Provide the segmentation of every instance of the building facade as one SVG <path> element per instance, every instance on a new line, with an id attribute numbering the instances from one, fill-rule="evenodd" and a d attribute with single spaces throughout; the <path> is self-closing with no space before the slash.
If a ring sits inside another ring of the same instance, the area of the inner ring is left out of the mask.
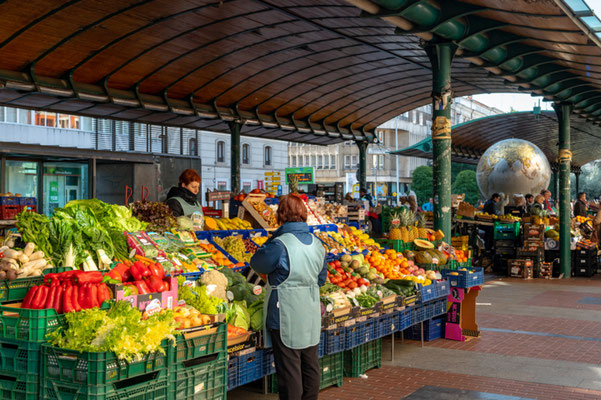
<path id="1" fill-rule="evenodd" d="M 393 156 L 388 152 L 405 148 L 427 138 L 431 133 L 431 104 L 405 113 L 383 124 L 376 129 L 379 143 L 368 146 L 367 163 L 367 189 L 379 197 L 389 197 L 396 193 L 409 193 L 412 173 L 417 167 L 428 164 L 429 160 L 412 157 Z M 357 174 L 359 159 L 359 151 L 354 142 L 350 141 L 330 146 L 320 146 L 292 143 L 288 144 L 289 163 L 291 167 L 306 167 L 311 166 L 315 168 L 315 180 L 317 184 L 331 185 L 340 182 L 344 183 L 346 192 L 357 192 Z M 479 102 L 470 97 L 453 99 L 451 118 L 454 125 L 486 116 L 502 113 L 502 111 Z"/>
<path id="2" fill-rule="evenodd" d="M 107 202 L 123 204 L 130 192 L 129 201 L 139 200 L 147 190 L 149 200 L 163 200 L 169 188 L 177 183 L 177 178 L 184 168 L 194 168 L 201 173 L 203 194 L 208 189 L 230 189 L 230 135 L 190 129 L 171 128 L 155 125 L 69 115 L 5 107 L 0 107 L 0 193 L 9 193 L 38 198 L 39 211 L 47 214 L 71 200 L 95 197 Z M 283 173 L 288 162 L 287 143 L 272 140 L 242 137 L 241 142 L 241 187 L 247 191 L 264 185 L 265 171 L 278 171 Z"/>

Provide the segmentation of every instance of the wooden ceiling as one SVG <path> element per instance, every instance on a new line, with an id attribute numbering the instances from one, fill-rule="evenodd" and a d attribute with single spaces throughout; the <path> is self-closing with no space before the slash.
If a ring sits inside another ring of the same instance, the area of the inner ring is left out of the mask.
<path id="1" fill-rule="evenodd" d="M 444 37 L 436 26 L 404 32 L 386 20 L 368 15 L 349 0 L 225 0 L 221 1 L 183 0 L 7 0 L 0 3 L 0 104 L 14 106 L 172 126 L 228 132 L 227 121 L 243 122 L 242 135 L 318 144 L 330 144 L 346 140 L 375 141 L 374 128 L 397 115 L 430 102 L 431 72 L 429 62 L 418 41 L 425 31 Z M 560 62 L 579 64 L 597 56 L 598 51 L 582 45 L 583 33 L 552 1 L 536 2 L 549 15 L 541 17 L 530 1 L 471 1 L 460 2 L 481 7 L 477 14 L 507 25 L 504 29 L 523 34 L 534 31 L 529 40 L 540 45 L 542 26 L 547 27 L 551 17 L 562 43 L 546 43 L 548 56 L 567 55 Z M 453 90 L 455 96 L 524 90 L 524 85 L 491 67 L 480 63 L 483 59 L 471 53 L 465 58 L 458 56 L 453 63 Z M 417 0 L 412 2 L 445 5 L 432 0 Z M 597 85 L 595 66 L 590 84 Z"/>
<path id="2" fill-rule="evenodd" d="M 477 164 L 480 157 L 488 148 L 499 141 L 515 138 L 523 139 L 531 142 L 540 148 L 547 157 L 550 163 L 556 162 L 558 154 L 558 123 L 554 111 L 542 111 L 539 115 L 531 112 L 518 112 L 491 116 L 478 119 L 457 125 L 453 127 L 453 160 L 459 162 Z M 601 127 L 592 124 L 574 114 L 571 119 L 571 149 L 573 157 L 572 165 L 577 168 L 597 159 L 601 159 Z M 393 154 L 425 158 L 432 158 L 432 148 L 428 140 L 397 152 Z"/>

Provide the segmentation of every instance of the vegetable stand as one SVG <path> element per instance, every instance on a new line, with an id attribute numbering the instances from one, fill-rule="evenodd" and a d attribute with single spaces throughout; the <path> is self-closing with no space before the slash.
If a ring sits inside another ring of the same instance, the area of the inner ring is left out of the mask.
<path id="1" fill-rule="evenodd" d="M 150 398 L 174 399 L 185 398 L 224 399 L 229 390 L 274 374 L 273 354 L 263 347 L 261 335 L 264 296 L 263 281 L 252 275 L 248 263 L 253 254 L 269 237 L 271 231 L 263 229 L 214 230 L 193 232 L 182 230 L 148 231 L 145 222 L 133 217 L 129 209 L 91 200 L 70 203 L 51 218 L 29 212 L 18 215 L 21 233 L 29 247 L 25 249 L 8 249 L 8 255 L 16 257 L 15 270 L 24 271 L 27 260 L 19 260 L 19 252 L 31 254 L 41 250 L 48 265 L 61 265 L 70 260 L 72 269 L 45 269 L 39 277 L 6 281 L 10 291 L 1 301 L 0 312 L 0 350 L 2 375 L 28 373 L 34 377 L 14 376 L 25 381 L 25 386 L 1 382 L 2 390 L 29 398 L 75 399 Z M 322 387 L 342 384 L 343 375 L 355 376 L 381 364 L 381 338 L 399 333 L 445 314 L 449 283 L 436 268 L 426 268 L 411 251 L 403 252 L 381 246 L 363 232 L 351 226 L 327 224 L 311 227 L 328 252 L 328 281 L 320 290 L 322 309 Z M 448 245 L 415 242 L 416 250 L 430 255 L 428 267 L 445 261 L 452 272 L 458 257 Z M 232 219 L 226 223 L 242 225 Z"/>

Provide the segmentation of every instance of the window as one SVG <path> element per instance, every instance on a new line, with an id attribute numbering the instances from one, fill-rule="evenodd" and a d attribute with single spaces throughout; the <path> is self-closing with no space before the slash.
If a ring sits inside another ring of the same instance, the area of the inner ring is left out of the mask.
<path id="1" fill-rule="evenodd" d="M 329 169 L 329 159 L 330 159 L 329 155 L 325 155 L 324 158 L 324 162 L 323 169 Z"/>
<path id="2" fill-rule="evenodd" d="M 330 169 L 336 169 L 336 156 L 334 155 L 330 155 Z"/>
<path id="3" fill-rule="evenodd" d="M 242 149 L 242 164 L 250 164 L 250 145 L 248 144 L 243 144 Z"/>
<path id="4" fill-rule="evenodd" d="M 225 160 L 225 142 L 223 141 L 218 141 L 217 144 L 217 162 L 224 162 Z"/>
<path id="5" fill-rule="evenodd" d="M 343 145 L 350 146 L 354 143 L 351 141 L 347 141 L 343 143 L 345 144 Z"/>
<path id="6" fill-rule="evenodd" d="M 20 109 L 18 115 L 18 122 L 21 124 L 29 124 L 30 122 L 30 112 L 31 111 L 27 110 Z"/>
<path id="7" fill-rule="evenodd" d="M 322 169 L 323 167 L 323 157 L 324 156 L 320 155 L 316 158 L 318 159 L 317 168 L 318 169 Z"/>
<path id="8" fill-rule="evenodd" d="M 416 111 L 412 111 L 412 121 L 413 123 L 417 123 L 417 113 Z"/>
<path id="9" fill-rule="evenodd" d="M 297 161 L 297 157 L 296 156 L 292 156 L 291 159 L 291 167 L 296 167 L 297 165 L 296 166 Z"/>
<path id="10" fill-rule="evenodd" d="M 405 120 L 409 120 L 409 114 L 410 113 L 406 112 L 401 115 L 401 119 Z"/>
<path id="11" fill-rule="evenodd" d="M 378 155 L 378 169 L 384 170 L 384 155 Z"/>
<path id="12" fill-rule="evenodd" d="M 352 168 L 358 168 L 359 166 L 358 155 L 353 155 L 352 158 Z"/>
<path id="13" fill-rule="evenodd" d="M 310 159 L 309 157 L 311 156 L 306 155 L 304 158 L 305 162 L 304 160 L 304 166 L 308 166 L 312 165 L 310 163 Z"/>
<path id="14" fill-rule="evenodd" d="M 384 136 L 385 136 L 383 131 L 378 131 L 377 130 L 376 135 L 380 144 L 384 145 Z"/>
<path id="15" fill-rule="evenodd" d="M 270 166 L 272 163 L 272 155 L 271 153 L 272 149 L 270 146 L 266 146 L 264 150 L 264 165 L 266 166 Z"/>
<path id="16" fill-rule="evenodd" d="M 344 158 L 344 169 L 351 169 L 351 156 L 349 155 L 345 155 Z"/>
<path id="17" fill-rule="evenodd" d="M 197 156 L 198 154 L 197 147 L 197 143 L 196 138 L 190 138 L 189 141 L 189 155 L 193 156 Z"/>
<path id="18" fill-rule="evenodd" d="M 317 156 L 313 155 L 311 157 L 311 163 L 310 165 L 314 167 L 316 167 L 317 163 L 316 162 L 316 157 Z"/>
<path id="19" fill-rule="evenodd" d="M 5 121 L 7 122 L 11 122 L 16 123 L 17 121 L 17 109 L 9 107 L 6 107 L 5 109 L 6 113 L 6 117 Z"/>
<path id="20" fill-rule="evenodd" d="M 423 113 L 420 112 L 419 115 L 419 124 L 422 125 L 423 125 L 424 121 L 424 120 L 423 116 L 424 117 Z"/>

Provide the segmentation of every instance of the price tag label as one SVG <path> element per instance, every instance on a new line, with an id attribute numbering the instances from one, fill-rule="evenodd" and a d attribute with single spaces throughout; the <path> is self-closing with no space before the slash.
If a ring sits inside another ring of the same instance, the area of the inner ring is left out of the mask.
<path id="1" fill-rule="evenodd" d="M 391 224 L 395 225 L 400 224 L 400 219 L 396 218 L 398 219 L 393 219 L 391 222 Z"/>
<path id="2" fill-rule="evenodd" d="M 269 209 L 265 209 L 262 213 L 262 216 L 265 218 L 269 217 L 269 216 L 271 213 Z"/>
<path id="3" fill-rule="evenodd" d="M 253 294 L 257 296 L 261 294 L 263 292 L 263 288 L 261 286 L 257 285 L 253 287 Z"/>
<path id="4" fill-rule="evenodd" d="M 195 286 L 195 282 L 193 281 L 187 280 L 183 282 L 182 286 L 196 287 Z"/>
<path id="5" fill-rule="evenodd" d="M 382 298 L 383 296 L 383 292 L 380 290 L 378 290 L 377 293 L 378 297 Z"/>
<path id="6" fill-rule="evenodd" d="M 234 295 L 231 291 L 227 291 L 226 294 L 226 296 L 229 301 L 233 301 L 234 299 Z"/>
<path id="7" fill-rule="evenodd" d="M 329 313 L 333 311 L 333 306 L 330 304 L 329 303 L 326 307 L 326 311 Z"/>
<path id="8" fill-rule="evenodd" d="M 160 299 L 153 299 L 146 307 L 145 311 L 149 316 L 160 312 L 161 310 L 161 304 L 159 300 Z"/>

